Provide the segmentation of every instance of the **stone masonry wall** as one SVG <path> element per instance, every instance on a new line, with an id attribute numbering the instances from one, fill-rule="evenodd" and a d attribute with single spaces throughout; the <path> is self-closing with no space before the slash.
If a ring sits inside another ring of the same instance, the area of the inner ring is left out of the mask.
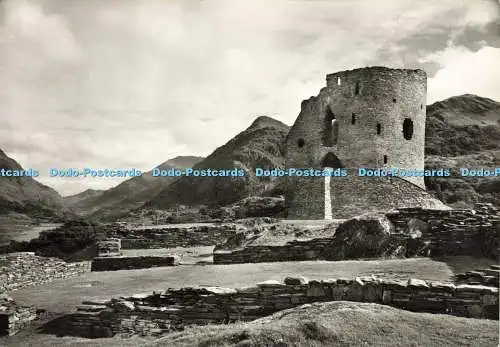
<path id="1" fill-rule="evenodd" d="M 327 76 L 327 86 L 321 89 L 318 95 L 302 102 L 301 110 L 286 139 L 285 167 L 290 168 L 316 168 L 329 167 L 355 169 L 362 167 L 374 168 L 391 167 L 424 169 L 426 93 L 427 77 L 423 70 L 392 69 L 384 67 L 368 67 L 359 69 L 338 72 Z M 319 208 L 306 186 L 311 185 L 312 191 L 318 186 L 314 183 L 292 178 L 287 181 L 287 186 L 285 200 L 289 210 L 290 219 L 316 219 L 323 211 L 314 209 L 309 204 Z M 372 197 L 372 193 L 354 185 L 346 186 L 352 195 Z M 405 179 L 425 189 L 423 177 L 405 177 Z M 336 200 L 331 203 L 334 211 L 342 208 L 341 201 Z M 411 201 L 412 196 L 408 195 L 405 200 Z M 298 182 L 301 189 L 295 190 Z"/>
<path id="2" fill-rule="evenodd" d="M 126 249 L 167 248 L 201 246 L 211 246 L 224 241 L 229 236 L 233 234 L 236 230 L 236 225 L 231 224 L 225 225 L 201 226 L 188 227 L 160 228 L 152 228 L 128 230 L 115 230 L 108 232 L 108 237 L 121 239 L 121 248 Z"/>
<path id="3" fill-rule="evenodd" d="M 391 236 L 395 241 L 405 243 L 410 237 L 413 222 L 417 220 L 423 222 L 426 226 L 421 232 L 420 242 L 428 243 L 429 256 L 458 255 L 470 255 L 498 259 L 499 249 L 498 242 L 500 223 L 500 216 L 497 210 L 489 204 L 477 204 L 475 210 L 431 210 L 419 208 L 408 208 L 385 214 L 395 226 L 396 232 Z M 248 263 L 311 260 L 317 259 L 326 260 L 339 260 L 332 250 L 333 238 L 319 238 L 307 241 L 293 241 L 281 246 L 269 246 L 265 245 L 253 246 L 247 246 L 241 249 L 231 250 L 215 250 L 213 260 L 215 264 Z"/>
<path id="4" fill-rule="evenodd" d="M 31 324 L 31 322 L 37 318 L 36 308 L 32 306 L 22 306 L 18 305 L 9 297 L 2 295 L 0 298 L 0 336 L 9 335 L 7 336 L 13 335 L 17 333 L 24 328 Z"/>
<path id="5" fill-rule="evenodd" d="M 395 225 L 396 231 L 406 233 L 413 223 L 423 222 L 424 227 L 419 228 L 423 239 L 428 241 L 432 256 L 455 255 L 469 255 L 485 257 L 499 261 L 499 249 L 498 240 L 500 232 L 500 211 L 490 204 L 476 204 L 474 210 L 454 210 L 444 211 L 415 208 L 402 209 L 396 212 L 387 214 L 388 219 Z"/>
<path id="6" fill-rule="evenodd" d="M 121 256 L 121 240 L 116 238 L 108 238 L 97 243 L 98 252 L 98 256 L 101 257 L 112 257 Z"/>
<path id="7" fill-rule="evenodd" d="M 494 319 L 498 319 L 498 288 L 482 286 L 449 284 L 412 279 L 406 282 L 381 280 L 373 276 L 353 279 L 333 279 L 322 281 L 309 281 L 299 278 L 287 278 L 283 284 L 277 281 L 267 281 L 254 287 L 235 289 L 207 287 L 172 289 L 151 294 L 139 295 L 106 301 L 86 301 L 68 319 L 67 334 L 88 337 L 108 337 L 119 334 L 159 335 L 194 324 L 227 323 L 253 320 L 283 310 L 314 302 L 323 302 L 343 300 L 348 301 L 381 303 L 406 310 L 446 314 L 458 316 Z"/>
<path id="8" fill-rule="evenodd" d="M 20 252 L 18 253 L 9 253 L 4 255 L 0 255 L 0 293 L 25 287 L 32 286 L 53 281 L 54 280 L 74 277 L 90 271 L 91 265 L 89 261 L 72 263 L 68 263 L 57 258 L 52 258 L 40 257 L 31 252 Z"/>

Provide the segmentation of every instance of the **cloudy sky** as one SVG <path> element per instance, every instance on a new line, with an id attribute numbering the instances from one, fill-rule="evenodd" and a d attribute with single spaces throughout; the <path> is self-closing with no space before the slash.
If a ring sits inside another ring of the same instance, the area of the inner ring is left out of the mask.
<path id="1" fill-rule="evenodd" d="M 291 125 L 300 110 L 300 101 L 316 94 L 325 83 L 325 74 L 368 65 L 384 65 L 392 67 L 423 68 L 429 73 L 428 103 L 455 95 L 471 93 L 500 101 L 500 5 L 498 0 L 332 0 L 328 1 L 248 0 L 0 0 L 0 148 L 27 168 L 32 167 L 41 170 L 40 181 L 53 187 L 66 196 L 89 188 L 104 189 L 116 185 L 119 181 L 108 179 L 67 180 L 48 177 L 48 167 L 136 168 L 147 170 L 168 159 L 180 155 L 206 155 L 244 129 L 259 115 L 269 115 Z"/>

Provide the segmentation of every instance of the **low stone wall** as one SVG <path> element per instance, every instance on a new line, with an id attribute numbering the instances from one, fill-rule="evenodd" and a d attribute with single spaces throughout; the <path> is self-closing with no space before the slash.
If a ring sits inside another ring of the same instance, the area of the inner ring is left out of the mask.
<path id="1" fill-rule="evenodd" d="M 108 239 L 103 240 L 97 242 L 98 256 L 101 257 L 112 257 L 121 256 L 121 240 L 117 238 L 110 238 Z"/>
<path id="2" fill-rule="evenodd" d="M 372 276 L 352 280 L 344 279 L 333 279 L 322 281 L 309 281 L 299 278 L 288 278 L 282 283 L 275 281 L 267 281 L 252 287 L 237 289 L 206 287 L 171 289 L 165 291 L 105 301 L 86 301 L 79 307 L 77 312 L 68 317 L 67 334 L 87 337 L 107 337 L 119 334 L 159 335 L 194 324 L 227 323 L 253 320 L 281 310 L 296 307 L 307 303 L 335 301 L 341 300 L 348 301 L 380 303 L 403 309 L 414 311 L 447 314 L 458 316 L 493 319 L 498 319 L 498 288 L 482 286 L 448 284 L 411 279 L 406 282 L 380 280 Z"/>
<path id="3" fill-rule="evenodd" d="M 477 204 L 475 210 L 442 210 L 415 208 L 406 208 L 385 214 L 394 226 L 395 231 L 391 236 L 388 243 L 401 246 L 401 248 L 411 249 L 416 247 L 412 244 L 426 244 L 426 253 L 421 255 L 432 256 L 455 255 L 468 255 L 488 258 L 498 260 L 499 250 L 498 242 L 500 229 L 500 216 L 499 211 L 489 204 Z M 341 260 L 335 252 L 333 238 L 318 238 L 306 241 L 297 240 L 278 246 L 270 246 L 264 245 L 254 246 L 250 245 L 240 249 L 230 250 L 215 250 L 213 259 L 215 264 L 227 264 L 311 260 L 315 259 L 326 260 Z M 415 239 L 416 234 L 421 234 Z"/>
<path id="4" fill-rule="evenodd" d="M 12 298 L 5 296 L 0 296 L 0 336 L 4 336 L 6 335 L 10 336 L 15 334 L 31 324 L 31 322 L 37 318 L 36 308 L 31 306 L 20 306 L 15 303 Z"/>
<path id="5" fill-rule="evenodd" d="M 0 293 L 25 287 L 32 286 L 53 281 L 53 280 L 71 278 L 91 271 L 91 265 L 89 261 L 72 263 L 68 263 L 58 258 L 52 258 L 40 257 L 31 252 L 20 252 L 18 253 L 9 253 L 4 255 L 0 255 Z"/>
<path id="6" fill-rule="evenodd" d="M 422 222 L 421 226 L 415 226 L 422 235 L 422 239 L 428 241 L 432 256 L 455 255 L 466 255 L 486 257 L 498 261 L 499 257 L 500 214 L 498 210 L 490 204 L 476 204 L 474 210 L 453 210 L 445 211 L 416 208 L 401 209 L 396 212 L 386 214 L 388 218 L 394 225 L 397 231 L 404 234 L 412 228 L 412 224 L 416 225 Z"/>
<path id="7" fill-rule="evenodd" d="M 213 259 L 214 264 L 233 264 L 250 263 L 269 262 L 292 261 L 300 261 L 321 259 L 322 260 L 335 260 L 333 255 L 330 251 L 332 242 L 332 238 L 318 238 L 313 240 L 301 241 L 297 240 L 288 242 L 284 245 L 278 245 L 274 246 L 268 245 L 246 246 L 244 248 L 232 251 L 228 250 L 214 250 Z"/>
<path id="8" fill-rule="evenodd" d="M 231 235 L 236 232 L 236 224 L 224 224 L 222 225 L 185 227 L 151 228 L 127 230 L 119 229 L 108 232 L 108 237 L 121 239 L 121 249 L 127 249 L 173 248 L 178 247 L 207 246 L 215 245 L 224 241 Z"/>
<path id="9" fill-rule="evenodd" d="M 496 265 L 491 265 L 489 269 L 482 269 L 474 271 L 469 271 L 455 275 L 455 283 L 481 285 L 492 286 L 498 288 L 500 284 L 499 282 L 500 274 L 500 266 Z"/>
<path id="10" fill-rule="evenodd" d="M 167 266 L 173 266 L 178 264 L 178 259 L 174 256 L 141 256 L 131 257 L 122 256 L 118 257 L 96 257 L 92 262 L 91 271 L 111 271 L 133 269 L 137 269 Z"/>

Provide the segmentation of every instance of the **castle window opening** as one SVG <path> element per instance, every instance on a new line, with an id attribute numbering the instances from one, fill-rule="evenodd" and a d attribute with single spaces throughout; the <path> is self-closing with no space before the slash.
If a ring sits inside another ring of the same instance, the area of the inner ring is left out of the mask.
<path id="1" fill-rule="evenodd" d="M 379 123 L 377 123 L 377 134 L 380 135 L 381 133 L 381 124 Z"/>
<path id="2" fill-rule="evenodd" d="M 360 87 L 359 82 L 356 82 L 355 89 L 355 95 L 359 95 Z"/>
<path id="3" fill-rule="evenodd" d="M 341 84 L 341 79 L 339 76 L 337 79 L 337 85 L 340 86 Z"/>
<path id="4" fill-rule="evenodd" d="M 332 145 L 336 145 L 337 143 L 339 129 L 338 125 L 338 121 L 337 123 L 335 118 L 334 120 L 333 118 L 332 123 Z"/>
<path id="5" fill-rule="evenodd" d="M 407 140 L 411 140 L 413 136 L 413 130 L 414 132 L 413 126 L 413 122 L 411 119 L 407 118 L 406 118 L 403 123 L 403 134 L 405 139 Z"/>
<path id="6" fill-rule="evenodd" d="M 298 147 L 301 148 L 305 145 L 305 143 L 304 139 L 300 138 L 299 138 L 297 142 Z"/>
<path id="7" fill-rule="evenodd" d="M 386 156 L 385 154 L 383 158 L 384 164 L 387 164 L 388 160 L 387 154 Z"/>
<path id="8" fill-rule="evenodd" d="M 420 109 L 423 109 L 423 104 L 421 104 L 420 107 Z"/>
<path id="9" fill-rule="evenodd" d="M 398 102 L 397 101 L 396 98 L 393 98 L 392 101 L 394 103 Z"/>
<path id="10" fill-rule="evenodd" d="M 338 129 L 338 125 L 335 115 L 331 110 L 329 106 L 327 106 L 325 112 L 324 119 L 324 123 L 322 133 L 322 145 L 326 147 L 330 147 L 336 144 L 337 140 Z"/>
<path id="11" fill-rule="evenodd" d="M 353 112 L 351 120 L 351 124 L 355 124 L 356 122 L 356 114 L 354 113 Z"/>

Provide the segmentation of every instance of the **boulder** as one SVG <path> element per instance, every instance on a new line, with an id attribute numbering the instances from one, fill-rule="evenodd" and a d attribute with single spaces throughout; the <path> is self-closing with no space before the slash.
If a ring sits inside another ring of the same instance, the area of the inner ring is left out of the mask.
<path id="1" fill-rule="evenodd" d="M 391 235 L 394 231 L 394 227 L 384 214 L 366 214 L 348 220 L 339 225 L 333 237 L 331 244 L 331 257 L 335 260 L 349 259 L 370 258 L 388 256 L 391 250 L 399 248 L 393 244 Z"/>

